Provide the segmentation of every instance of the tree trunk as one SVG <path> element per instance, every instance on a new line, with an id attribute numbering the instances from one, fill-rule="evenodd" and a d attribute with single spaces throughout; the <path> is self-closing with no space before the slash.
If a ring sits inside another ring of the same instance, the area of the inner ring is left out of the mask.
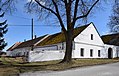
<path id="1" fill-rule="evenodd" d="M 68 30 L 65 36 L 66 42 L 66 50 L 64 58 L 61 62 L 62 63 L 70 63 L 72 60 L 72 50 L 73 42 L 72 44 L 73 38 L 73 30 L 69 29 L 71 30 Z"/>

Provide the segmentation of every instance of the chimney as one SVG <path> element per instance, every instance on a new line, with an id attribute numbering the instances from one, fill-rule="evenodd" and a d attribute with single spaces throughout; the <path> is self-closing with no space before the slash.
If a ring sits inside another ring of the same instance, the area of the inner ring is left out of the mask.
<path id="1" fill-rule="evenodd" d="M 26 42 L 26 39 L 24 39 L 24 42 Z"/>

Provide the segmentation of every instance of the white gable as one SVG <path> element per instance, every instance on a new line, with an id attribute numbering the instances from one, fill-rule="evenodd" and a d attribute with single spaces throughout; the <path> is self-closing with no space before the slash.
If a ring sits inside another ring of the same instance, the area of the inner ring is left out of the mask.
<path id="1" fill-rule="evenodd" d="M 76 42 L 88 44 L 97 45 L 101 46 L 104 45 L 104 44 L 97 31 L 94 25 L 93 24 L 92 22 L 88 27 L 81 32 L 74 40 Z M 91 41 L 91 35 L 94 35 L 92 37 L 93 39 Z"/>

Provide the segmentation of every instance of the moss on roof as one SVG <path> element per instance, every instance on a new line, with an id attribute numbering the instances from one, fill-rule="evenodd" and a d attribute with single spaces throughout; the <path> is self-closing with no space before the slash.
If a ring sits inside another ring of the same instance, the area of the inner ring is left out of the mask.
<path id="1" fill-rule="evenodd" d="M 37 45 L 38 46 L 42 46 L 47 45 L 54 44 L 62 42 L 66 41 L 65 40 L 65 38 L 63 33 L 56 33 L 58 34 L 54 34 L 49 36 L 44 40 Z"/>
<path id="2" fill-rule="evenodd" d="M 51 35 L 37 45 L 38 46 L 43 46 L 48 45 L 55 44 L 67 41 L 65 39 L 64 33 L 63 32 L 59 32 L 61 33 L 58 33 Z M 74 38 L 84 30 L 89 24 L 87 25 L 75 28 L 74 31 Z"/>
<path id="3" fill-rule="evenodd" d="M 110 34 L 101 36 L 102 39 L 105 44 L 115 45 L 119 46 L 119 33 L 115 33 L 117 34 Z"/>

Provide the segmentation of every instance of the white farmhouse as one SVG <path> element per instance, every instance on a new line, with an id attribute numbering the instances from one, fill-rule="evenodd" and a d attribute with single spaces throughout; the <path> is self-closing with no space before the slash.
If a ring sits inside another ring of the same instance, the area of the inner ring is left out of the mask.
<path id="1" fill-rule="evenodd" d="M 91 23 L 89 24 L 84 26 L 78 27 L 74 29 L 74 36 L 73 47 L 72 58 L 113 58 L 118 57 L 119 53 L 119 41 L 117 37 L 119 34 L 115 34 L 112 38 L 112 35 L 108 35 L 111 36 L 110 37 L 106 37 L 109 36 L 107 35 L 101 37 L 98 32 L 96 28 L 93 23 Z M 19 56 L 28 56 L 28 60 L 29 62 L 42 61 L 54 60 L 63 59 L 65 52 L 66 46 L 64 34 L 63 32 L 62 32 L 51 35 L 46 35 L 36 38 L 32 40 L 29 40 L 25 42 L 23 42 L 12 50 L 12 52 L 7 54 L 9 56 L 17 56 L 19 52 Z M 116 35 L 116 39 L 115 37 Z M 9 50 L 8 51 L 9 53 Z M 13 55 L 10 55 L 11 54 Z"/>

